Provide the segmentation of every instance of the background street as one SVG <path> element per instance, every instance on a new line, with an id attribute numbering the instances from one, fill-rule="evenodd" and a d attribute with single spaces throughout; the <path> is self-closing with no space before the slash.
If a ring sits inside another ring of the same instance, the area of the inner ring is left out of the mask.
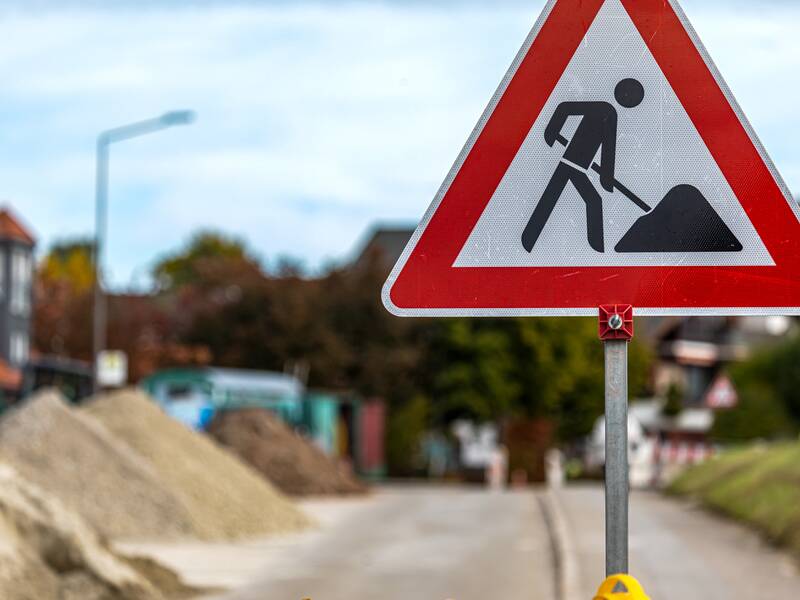
<path id="1" fill-rule="evenodd" d="M 490 598 L 518 600 L 554 600 L 556 575 L 548 530 L 536 492 L 489 492 L 479 488 L 429 486 L 381 488 L 368 498 L 305 500 L 302 508 L 319 521 L 319 528 L 310 532 L 235 544 L 127 544 L 125 550 L 149 553 L 176 570 L 192 583 L 229 589 L 213 600 L 288 600 L 306 597 L 345 600 L 361 598 L 440 600 L 483 600 Z M 765 545 L 754 532 L 711 515 L 684 502 L 649 493 L 636 492 L 631 499 L 631 568 L 653 599 L 679 598 L 687 600 L 795 600 L 800 589 L 800 577 L 792 558 Z M 603 495 L 600 485 L 579 485 L 562 489 L 556 496 L 566 522 L 577 570 L 577 598 L 592 598 L 604 576 Z"/>
<path id="2" fill-rule="evenodd" d="M 297 599 L 305 597 L 344 600 L 375 598 L 390 600 L 443 600 L 447 598 L 462 600 L 553 598 L 549 541 L 534 493 L 489 493 L 479 489 L 427 487 L 384 489 L 345 516 L 320 535 L 309 535 L 281 558 L 267 564 L 260 582 L 238 593 L 226 595 L 225 600 Z M 327 510 L 324 503 L 310 507 L 313 514 L 324 516 Z"/>

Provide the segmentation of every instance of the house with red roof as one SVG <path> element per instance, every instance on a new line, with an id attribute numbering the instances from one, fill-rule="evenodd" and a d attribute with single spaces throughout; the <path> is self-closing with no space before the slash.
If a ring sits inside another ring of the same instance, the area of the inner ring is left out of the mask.
<path id="1" fill-rule="evenodd" d="M 29 359 L 32 324 L 34 261 L 35 238 L 30 231 L 7 206 L 0 210 L 0 391 L 4 398 L 16 398 L 20 393 L 23 377 L 23 370 Z"/>

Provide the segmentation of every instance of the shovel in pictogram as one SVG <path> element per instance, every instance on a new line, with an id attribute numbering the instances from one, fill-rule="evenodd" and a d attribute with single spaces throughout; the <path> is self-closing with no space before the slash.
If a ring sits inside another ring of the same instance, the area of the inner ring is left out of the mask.
<path id="1" fill-rule="evenodd" d="M 613 189 L 620 192 L 639 208 L 647 213 L 636 221 L 615 247 L 615 251 L 621 253 L 662 253 L 679 252 L 686 253 L 709 252 L 738 252 L 744 250 L 741 243 L 699 190 L 691 185 L 679 185 L 671 189 L 656 207 L 652 208 L 626 186 L 615 180 Z M 597 163 L 593 163 L 591 169 L 599 174 L 601 168 Z M 567 146 L 567 140 L 559 135 L 558 141 Z"/>

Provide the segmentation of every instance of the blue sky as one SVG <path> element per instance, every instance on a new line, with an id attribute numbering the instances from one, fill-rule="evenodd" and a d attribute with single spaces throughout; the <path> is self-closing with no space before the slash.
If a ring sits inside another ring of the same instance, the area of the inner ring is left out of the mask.
<path id="1" fill-rule="evenodd" d="M 4 82 L 0 113 L 0 199 L 13 207 L 39 236 L 42 249 L 57 239 L 88 234 L 93 229 L 94 141 L 98 131 L 177 108 L 192 108 L 199 114 L 196 124 L 125 142 L 112 149 L 110 233 L 107 261 L 112 281 L 118 286 L 147 285 L 147 270 L 157 256 L 178 246 L 198 227 L 218 227 L 244 237 L 267 264 L 283 254 L 298 257 L 311 269 L 350 254 L 372 222 L 415 222 L 420 218 L 540 11 L 543 0 L 405 2 L 147 1 L 80 2 L 76 0 L 25 2 L 5 2 L 0 10 L 0 79 Z M 684 0 L 685 9 L 792 190 L 800 193 L 800 116 L 797 109 L 800 92 L 800 3 L 789 1 Z"/>

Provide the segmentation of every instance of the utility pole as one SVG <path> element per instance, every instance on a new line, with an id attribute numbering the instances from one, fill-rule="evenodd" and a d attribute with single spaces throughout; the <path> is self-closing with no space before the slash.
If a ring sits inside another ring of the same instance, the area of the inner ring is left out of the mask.
<path id="1" fill-rule="evenodd" d="M 107 318 L 107 301 L 102 282 L 102 267 L 103 255 L 107 233 L 107 210 L 108 197 L 110 145 L 117 142 L 152 133 L 174 126 L 191 124 L 196 117 L 192 111 L 171 111 L 159 117 L 130 124 L 102 132 L 97 138 L 96 157 L 95 236 L 93 254 L 94 276 L 94 299 L 92 344 L 93 358 L 93 386 L 95 393 L 99 391 L 100 387 L 98 378 L 99 356 L 106 348 Z"/>

